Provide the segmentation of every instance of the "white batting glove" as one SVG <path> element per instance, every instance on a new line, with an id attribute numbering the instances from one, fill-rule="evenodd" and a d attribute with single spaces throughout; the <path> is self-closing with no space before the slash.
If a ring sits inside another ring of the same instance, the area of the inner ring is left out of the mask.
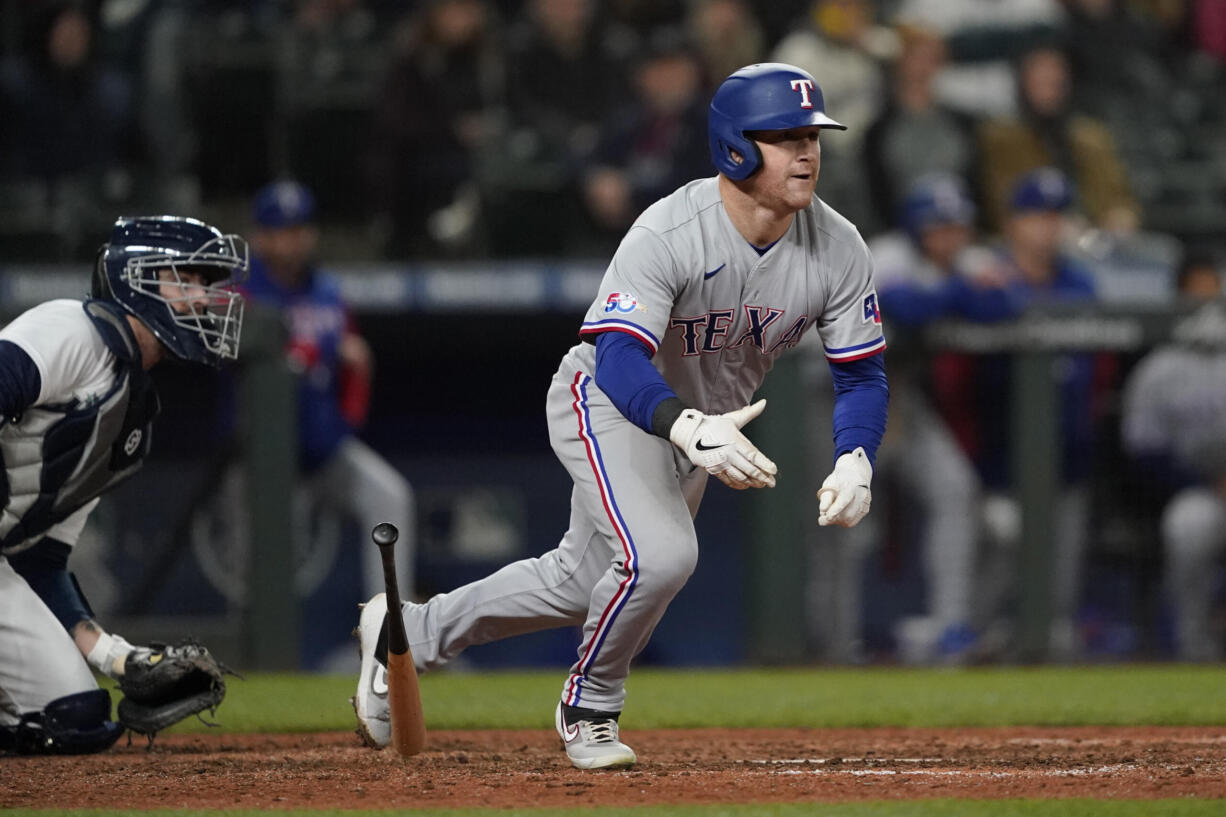
<path id="1" fill-rule="evenodd" d="M 762 399 L 752 405 L 724 414 L 707 415 L 694 409 L 685 409 L 670 428 L 670 440 L 687 455 L 693 464 L 704 469 L 730 487 L 739 490 L 774 486 L 777 466 L 754 446 L 739 430 L 764 410 L 766 400 Z"/>
<path id="2" fill-rule="evenodd" d="M 819 504 L 818 524 L 822 526 L 837 525 L 850 528 L 854 526 L 866 516 L 870 508 L 872 467 L 863 448 L 858 446 L 854 451 L 843 454 L 837 459 L 832 472 L 825 480 L 818 492 Z"/>

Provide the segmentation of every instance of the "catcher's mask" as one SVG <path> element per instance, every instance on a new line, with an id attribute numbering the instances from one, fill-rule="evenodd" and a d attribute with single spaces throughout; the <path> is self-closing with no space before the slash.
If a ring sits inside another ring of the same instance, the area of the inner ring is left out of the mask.
<path id="1" fill-rule="evenodd" d="M 92 281 L 92 297 L 110 299 L 141 320 L 175 358 L 215 366 L 238 355 L 244 300 L 235 287 L 246 278 L 249 266 L 247 243 L 238 235 L 225 233 L 194 219 L 171 216 L 120 218 L 113 227 L 109 242 L 100 249 Z M 201 276 L 201 286 L 183 279 L 188 272 Z"/>

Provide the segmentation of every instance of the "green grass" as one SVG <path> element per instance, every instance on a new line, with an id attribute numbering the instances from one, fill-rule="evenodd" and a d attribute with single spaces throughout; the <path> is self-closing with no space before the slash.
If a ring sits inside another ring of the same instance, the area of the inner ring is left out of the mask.
<path id="1" fill-rule="evenodd" d="M 1226 666 L 1147 665 L 1146 666 L 998 668 L 963 670 L 875 668 L 868 669 L 636 670 L 630 679 L 624 725 L 628 728 L 687 727 L 792 727 L 1075 725 L 1226 725 Z M 548 728 L 564 672 L 439 673 L 421 678 L 424 711 L 429 729 L 502 728 Z M 228 697 L 216 714 L 225 732 L 288 732 L 349 730 L 354 725 L 349 699 L 357 679 L 346 676 L 255 674 L 228 684 Z M 193 719 L 173 728 L 173 732 L 203 731 L 207 728 Z"/>
<path id="2" fill-rule="evenodd" d="M 842 804 L 799 803 L 732 806 L 665 806 L 498 810 L 464 809 L 437 809 L 405 811 L 289 810 L 275 812 L 280 817 L 390 817 L 401 814 L 417 817 L 513 817 L 559 817 L 576 814 L 592 817 L 1080 817 L 1198 817 L 1222 814 L 1224 802 L 1199 800 L 1117 801 L 1067 799 L 1035 801 L 934 800 L 848 803 Z M 54 815 L 58 817 L 183 817 L 204 813 L 216 817 L 267 817 L 268 811 L 234 810 L 195 811 L 179 810 L 129 811 L 125 810 L 22 810 L 5 811 L 6 817 L 18 817 Z"/>

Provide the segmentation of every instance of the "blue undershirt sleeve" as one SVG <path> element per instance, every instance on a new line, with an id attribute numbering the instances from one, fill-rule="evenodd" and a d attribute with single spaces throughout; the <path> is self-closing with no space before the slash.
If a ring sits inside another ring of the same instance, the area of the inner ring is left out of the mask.
<path id="1" fill-rule="evenodd" d="M 71 546 L 53 539 L 44 538 L 32 547 L 7 558 L 12 567 L 27 583 L 69 632 L 79 622 L 93 617 L 88 605 L 67 568 L 67 562 Z"/>
<path id="2" fill-rule="evenodd" d="M 870 462 L 875 468 L 875 456 L 885 431 L 889 398 L 889 392 L 884 363 L 884 352 L 849 362 L 833 362 L 829 364 L 833 379 L 835 396 L 832 423 L 836 458 L 862 446 Z"/>
<path id="3" fill-rule="evenodd" d="M 0 417 L 15 417 L 37 401 L 41 388 L 41 376 L 34 362 L 22 348 L 10 341 L 0 339 Z"/>
<path id="4" fill-rule="evenodd" d="M 652 417 L 658 405 L 666 399 L 676 397 L 675 393 L 651 362 L 651 350 L 645 343 L 626 333 L 606 330 L 597 336 L 595 382 L 626 418 L 649 433 L 653 433 Z"/>

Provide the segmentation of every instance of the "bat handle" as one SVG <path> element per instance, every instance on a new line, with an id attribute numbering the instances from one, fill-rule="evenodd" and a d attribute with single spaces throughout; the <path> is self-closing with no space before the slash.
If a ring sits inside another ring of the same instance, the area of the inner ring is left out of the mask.
<path id="1" fill-rule="evenodd" d="M 402 605 L 398 586 L 395 559 L 395 546 L 400 533 L 394 524 L 383 522 L 373 527 L 371 535 L 374 542 L 379 549 L 383 568 L 388 617 L 388 648 L 390 653 L 402 654 L 408 651 L 407 635 L 401 613 Z"/>

